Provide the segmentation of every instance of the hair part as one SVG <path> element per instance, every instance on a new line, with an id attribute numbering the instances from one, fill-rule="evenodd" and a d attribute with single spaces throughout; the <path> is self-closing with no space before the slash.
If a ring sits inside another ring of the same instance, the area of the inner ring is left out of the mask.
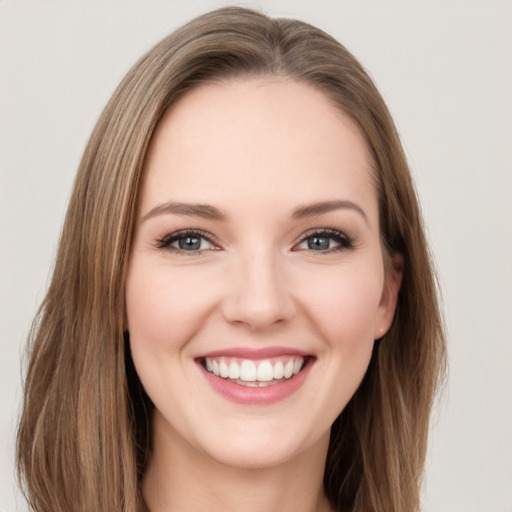
<path id="1" fill-rule="evenodd" d="M 153 132 L 168 107 L 184 94 L 203 83 L 267 76 L 297 81 L 319 89 L 356 123 L 367 144 L 373 162 L 383 244 L 389 254 L 400 253 L 404 260 L 404 273 L 395 318 L 384 340 L 376 342 L 370 365 L 359 389 L 333 425 L 324 478 L 326 494 L 337 511 L 411 512 L 419 509 L 419 494 L 426 452 L 429 418 L 434 395 L 444 368 L 445 344 L 434 274 L 417 199 L 401 143 L 388 110 L 368 74 L 342 45 L 321 30 L 294 19 L 273 19 L 245 8 L 222 8 L 195 19 L 159 42 L 128 72 L 104 110 L 90 138 L 79 167 L 63 229 L 52 280 L 32 329 L 22 415 L 17 438 L 18 473 L 32 508 L 39 512 L 109 510 L 132 512 L 144 510 L 140 485 L 150 444 L 150 403 L 134 370 L 125 333 L 125 281 L 136 221 L 144 160 Z"/>

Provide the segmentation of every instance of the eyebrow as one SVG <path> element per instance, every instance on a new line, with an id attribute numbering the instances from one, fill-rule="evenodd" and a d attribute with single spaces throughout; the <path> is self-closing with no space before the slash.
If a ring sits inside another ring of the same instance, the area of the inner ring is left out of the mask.
<path id="1" fill-rule="evenodd" d="M 226 219 L 227 215 L 214 206 L 204 204 L 175 202 L 171 201 L 156 206 L 143 216 L 142 221 L 143 222 L 148 219 L 157 215 L 166 213 L 187 216 L 194 216 L 212 220 L 222 221 Z"/>
<path id="2" fill-rule="evenodd" d="M 225 221 L 227 217 L 226 213 L 211 205 L 196 203 L 186 203 L 170 201 L 156 206 L 141 218 L 142 222 L 157 215 L 164 214 L 170 214 L 199 217 L 211 220 L 221 221 Z M 363 209 L 357 204 L 347 200 L 335 200 L 308 204 L 295 208 L 292 213 L 292 218 L 299 219 L 320 215 L 336 210 L 343 209 L 350 209 L 355 211 L 362 216 L 368 225 L 368 219 Z"/>
<path id="3" fill-rule="evenodd" d="M 354 202 L 346 200 L 335 200 L 333 201 L 329 201 L 316 203 L 300 206 L 293 210 L 292 217 L 296 219 L 301 219 L 307 217 L 316 216 L 336 210 L 341 209 L 349 209 L 355 211 L 362 216 L 366 223 L 368 224 L 368 217 L 362 208 Z"/>

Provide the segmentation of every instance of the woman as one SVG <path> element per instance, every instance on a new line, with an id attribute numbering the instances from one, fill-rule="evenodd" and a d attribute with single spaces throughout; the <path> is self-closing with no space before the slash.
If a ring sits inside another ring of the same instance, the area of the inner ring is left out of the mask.
<path id="1" fill-rule="evenodd" d="M 53 277 L 34 330 L 18 444 L 19 468 L 31 506 L 37 511 L 144 510 L 266 510 L 417 511 L 430 409 L 444 359 L 444 341 L 433 275 L 414 189 L 394 125 L 379 93 L 359 63 L 337 42 L 314 27 L 292 20 L 271 19 L 249 10 L 228 7 L 197 18 L 159 43 L 132 68 L 112 97 L 93 132 L 81 162 L 67 214 Z"/>

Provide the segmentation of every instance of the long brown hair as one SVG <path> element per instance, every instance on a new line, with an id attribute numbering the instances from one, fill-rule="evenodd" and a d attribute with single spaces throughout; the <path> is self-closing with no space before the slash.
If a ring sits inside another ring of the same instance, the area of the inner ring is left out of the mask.
<path id="1" fill-rule="evenodd" d="M 401 144 L 389 112 L 368 74 L 344 47 L 322 31 L 301 21 L 271 18 L 243 8 L 225 8 L 198 17 L 157 44 L 127 74 L 102 113 L 84 152 L 67 212 L 52 280 L 32 331 L 23 409 L 17 440 L 18 470 L 29 502 L 37 512 L 136 511 L 144 509 L 139 487 L 150 442 L 150 404 L 134 371 L 125 334 L 125 278 L 132 243 L 144 158 L 153 132 L 167 108 L 175 99 L 203 82 L 270 75 L 310 84 L 323 92 L 358 124 L 371 152 L 380 209 L 381 236 L 388 253 L 400 252 L 404 259 L 404 275 L 394 322 L 384 339 L 376 342 L 370 365 L 361 386 L 332 427 L 324 481 L 326 493 L 336 510 L 359 512 L 411 512 L 419 509 L 419 493 L 425 458 L 430 411 L 445 359 L 444 337 L 433 270 L 415 192 Z"/>

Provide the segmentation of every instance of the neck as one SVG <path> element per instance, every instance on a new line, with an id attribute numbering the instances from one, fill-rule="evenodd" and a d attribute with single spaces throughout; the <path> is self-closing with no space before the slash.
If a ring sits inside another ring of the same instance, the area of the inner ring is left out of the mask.
<path id="1" fill-rule="evenodd" d="M 142 491 L 149 510 L 153 512 L 189 512 L 199 510 L 208 510 L 212 512 L 233 512 L 241 510 L 245 512 L 260 512 L 264 510 L 270 512 L 331 512 L 332 510 L 323 490 L 323 475 L 328 443 L 328 439 L 320 439 L 316 444 L 277 466 L 253 468 L 227 466 L 200 452 L 188 444 L 177 442 L 174 438 L 172 444 L 158 438 L 155 431 L 154 449 L 149 459 L 143 482 Z"/>

